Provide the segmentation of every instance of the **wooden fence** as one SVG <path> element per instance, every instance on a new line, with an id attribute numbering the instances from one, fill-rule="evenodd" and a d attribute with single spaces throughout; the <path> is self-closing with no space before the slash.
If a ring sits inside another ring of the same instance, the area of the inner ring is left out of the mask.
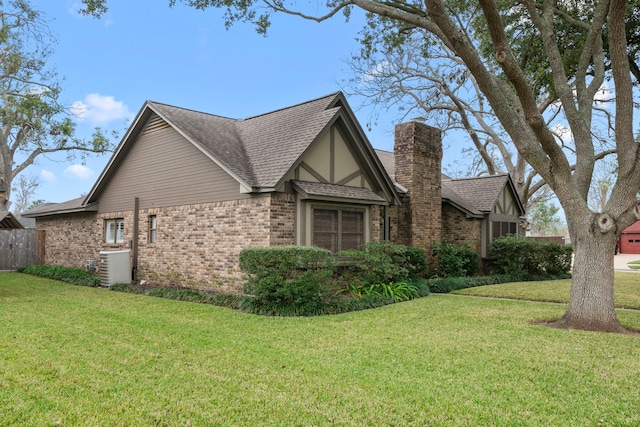
<path id="1" fill-rule="evenodd" d="M 0 271 L 13 271 L 19 268 L 23 268 L 33 264 L 42 264 L 44 260 L 45 235 L 43 230 L 25 229 L 13 229 L 9 230 L 0 230 Z"/>

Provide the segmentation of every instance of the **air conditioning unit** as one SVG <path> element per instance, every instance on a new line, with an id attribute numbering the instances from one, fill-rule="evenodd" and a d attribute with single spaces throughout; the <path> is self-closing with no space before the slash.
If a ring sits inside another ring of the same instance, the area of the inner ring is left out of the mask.
<path id="1" fill-rule="evenodd" d="M 131 250 L 120 250 L 116 251 L 100 251 L 100 269 L 101 285 L 107 287 L 108 287 L 114 284 L 123 283 L 130 284 L 132 279 L 131 260 Z"/>

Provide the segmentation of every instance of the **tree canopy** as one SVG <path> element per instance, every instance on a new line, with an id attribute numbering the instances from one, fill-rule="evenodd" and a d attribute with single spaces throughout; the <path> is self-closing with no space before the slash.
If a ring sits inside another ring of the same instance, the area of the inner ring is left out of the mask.
<path id="1" fill-rule="evenodd" d="M 9 2 L 0 2 L 0 116 L 1 120 L 0 137 L 0 180 L 5 189 L 5 197 L 0 199 L 0 210 L 8 210 L 13 180 L 40 156 L 47 153 L 64 152 L 69 154 L 104 153 L 112 148 L 110 141 L 98 127 L 90 139 L 76 137 L 74 117 L 59 100 L 61 89 L 57 74 L 48 63 L 55 41 L 41 13 L 34 10 L 26 0 L 14 0 Z"/>

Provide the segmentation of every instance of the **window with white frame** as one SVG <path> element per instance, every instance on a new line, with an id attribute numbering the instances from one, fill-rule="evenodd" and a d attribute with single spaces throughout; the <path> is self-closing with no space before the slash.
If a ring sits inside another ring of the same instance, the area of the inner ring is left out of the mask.
<path id="1" fill-rule="evenodd" d="M 156 243 L 157 231 L 157 217 L 156 215 L 152 215 L 150 216 L 149 217 L 149 234 L 148 239 L 149 243 Z"/>
<path id="2" fill-rule="evenodd" d="M 110 244 L 124 243 L 124 218 L 117 218 L 115 219 L 109 219 L 105 220 L 105 243 Z"/>
<path id="3" fill-rule="evenodd" d="M 312 245 L 330 250 L 334 252 L 351 249 L 360 249 L 365 239 L 364 212 L 359 210 L 349 210 L 325 208 L 313 208 L 312 229 Z"/>

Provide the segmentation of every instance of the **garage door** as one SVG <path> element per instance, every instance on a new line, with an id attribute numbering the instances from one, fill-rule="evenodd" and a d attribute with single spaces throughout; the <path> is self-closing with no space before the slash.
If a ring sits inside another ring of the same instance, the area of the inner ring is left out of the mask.
<path id="1" fill-rule="evenodd" d="M 621 249 L 621 253 L 626 254 L 640 254 L 640 233 L 623 233 L 620 237 Z"/>

